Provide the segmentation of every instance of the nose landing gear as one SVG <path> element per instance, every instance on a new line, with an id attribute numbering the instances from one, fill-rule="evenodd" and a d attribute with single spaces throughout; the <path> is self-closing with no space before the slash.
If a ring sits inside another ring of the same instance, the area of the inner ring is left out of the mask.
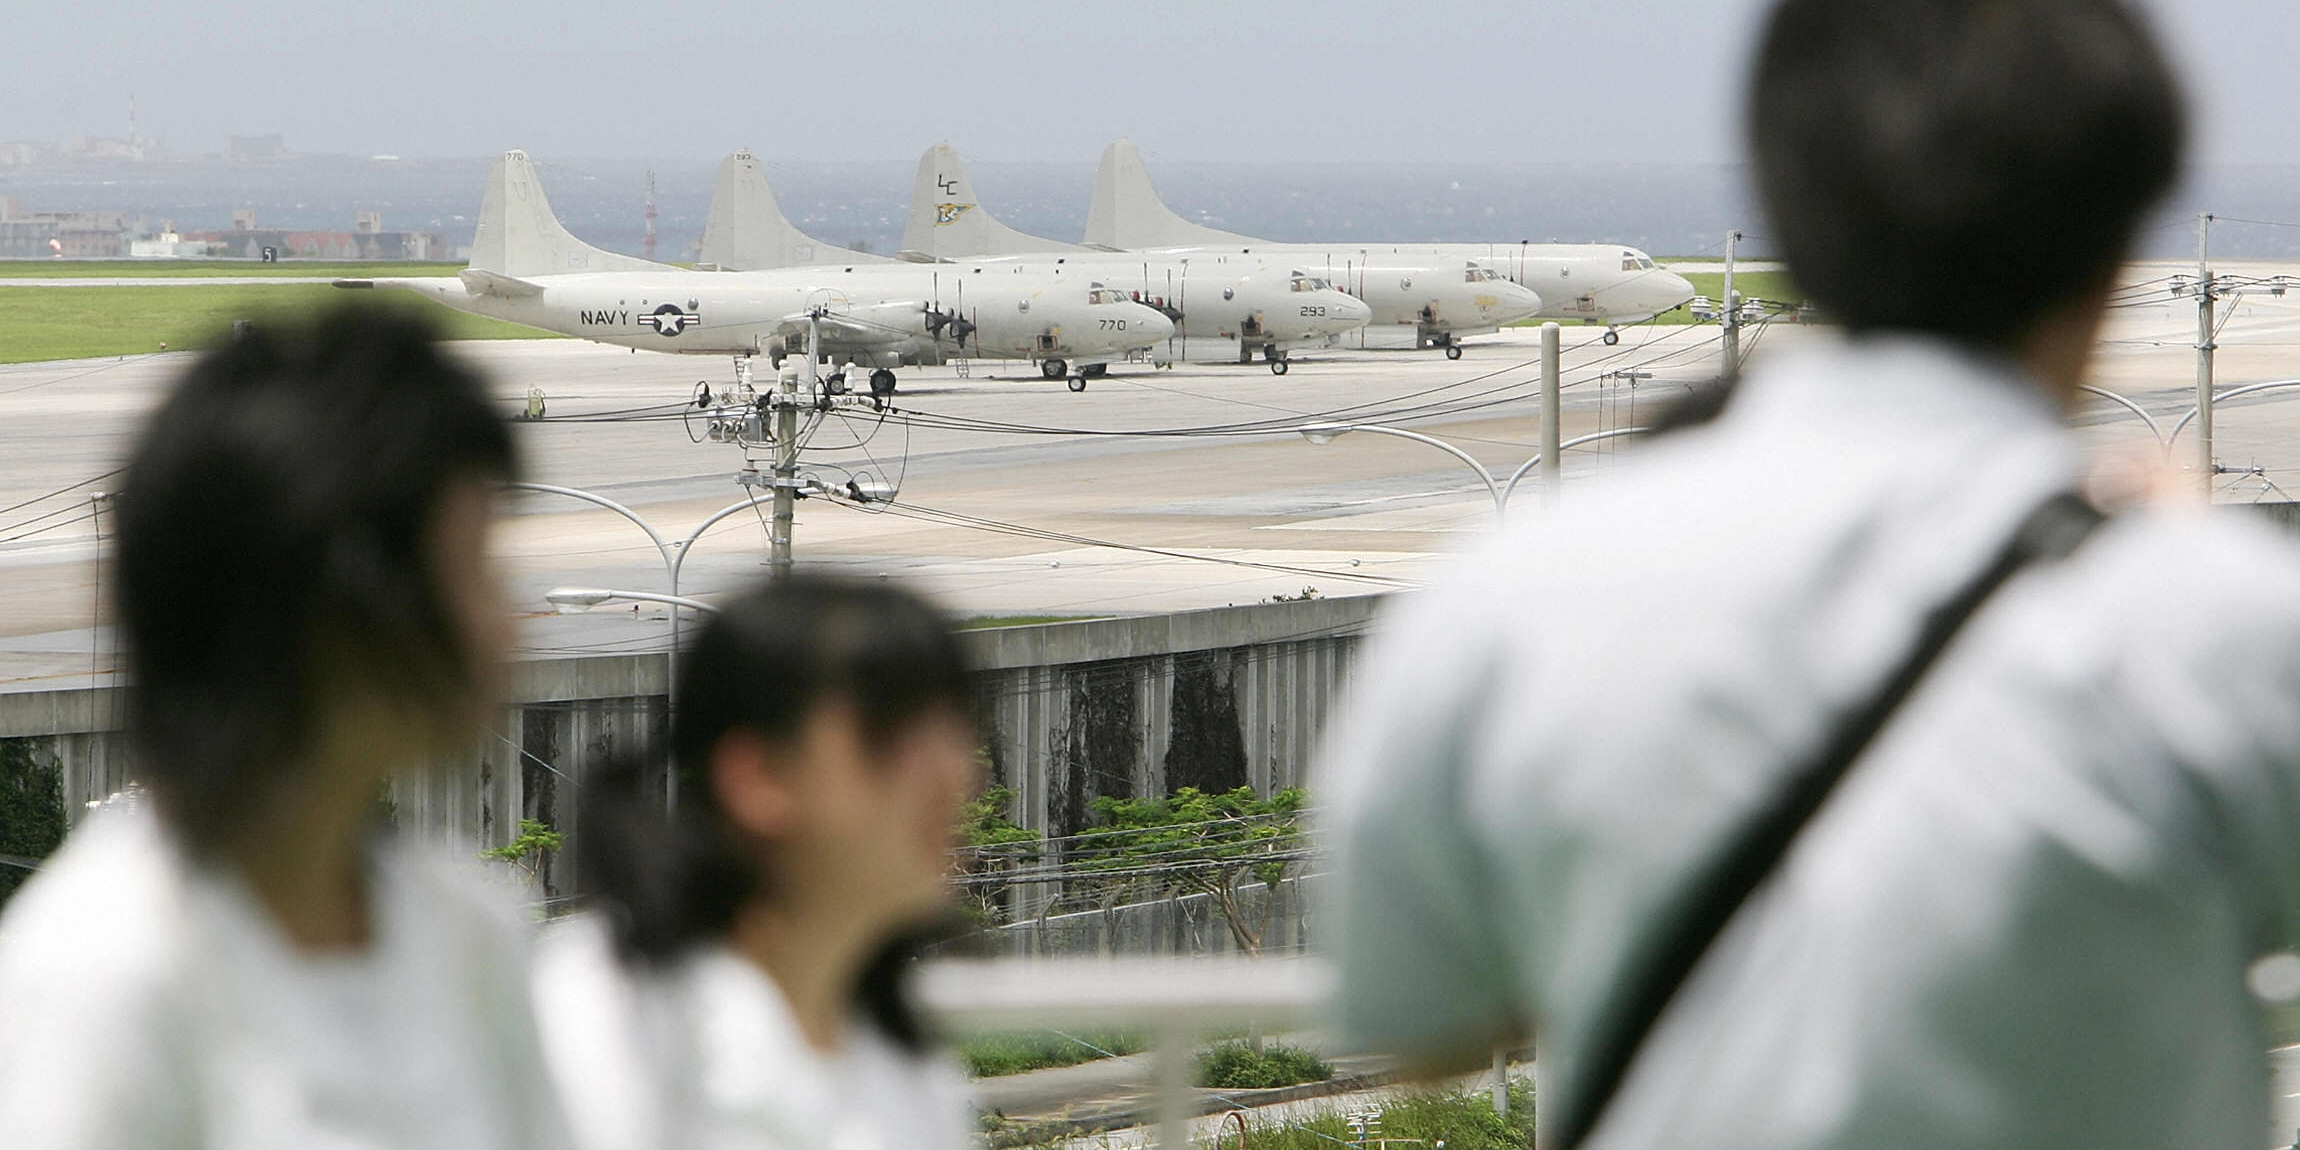
<path id="1" fill-rule="evenodd" d="M 882 400 L 895 394 L 897 387 L 897 377 L 893 371 L 882 368 L 873 371 L 868 379 L 871 396 L 875 399 Z"/>
<path id="2" fill-rule="evenodd" d="M 1606 346 L 1617 346 L 1620 341 L 1620 333 L 1617 329 L 1609 327 L 1602 337 L 1602 343 Z"/>
<path id="3" fill-rule="evenodd" d="M 1043 377 L 1048 380 L 1056 380 L 1064 378 L 1068 373 L 1068 366 L 1065 360 L 1058 358 L 1051 358 L 1041 361 L 1040 365 Z"/>

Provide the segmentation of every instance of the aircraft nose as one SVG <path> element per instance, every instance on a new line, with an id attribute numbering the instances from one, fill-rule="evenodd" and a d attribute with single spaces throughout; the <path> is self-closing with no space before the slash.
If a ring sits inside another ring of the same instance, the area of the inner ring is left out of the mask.
<path id="1" fill-rule="evenodd" d="M 1356 297 L 1345 293 L 1337 293 L 1340 299 L 1330 309 L 1333 316 L 1345 322 L 1351 327 L 1361 326 L 1371 321 L 1373 313 L 1369 305 Z"/>
<path id="2" fill-rule="evenodd" d="M 1140 305 L 1133 305 L 1138 315 L 1133 326 L 1152 335 L 1155 340 L 1163 341 L 1172 337 L 1175 330 L 1173 321 L 1165 314 L 1155 309 Z"/>
<path id="3" fill-rule="evenodd" d="M 1665 273 L 1660 282 L 1669 296 L 1662 310 L 1675 307 L 1691 301 L 1697 293 L 1689 280 L 1675 273 Z"/>
<path id="4" fill-rule="evenodd" d="M 1539 294 L 1532 289 L 1505 281 L 1500 285 L 1501 309 L 1508 317 L 1501 322 L 1509 322 L 1538 314 L 1544 305 Z"/>

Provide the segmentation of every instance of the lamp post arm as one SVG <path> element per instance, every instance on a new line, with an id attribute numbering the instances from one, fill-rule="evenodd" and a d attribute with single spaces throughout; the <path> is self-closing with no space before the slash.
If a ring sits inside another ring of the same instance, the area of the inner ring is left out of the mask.
<path id="1" fill-rule="evenodd" d="M 1642 427 L 1609 429 L 1584 435 L 1564 442 L 1560 445 L 1560 454 L 1565 450 L 1590 443 L 1613 438 L 1647 433 L 1650 429 Z M 1537 454 L 1512 472 L 1502 489 L 1501 497 L 1504 507 L 1520 482 L 1542 462 L 1542 455 Z"/>
<path id="2" fill-rule="evenodd" d="M 645 532 L 657 548 L 673 580 L 674 591 L 677 584 L 671 545 L 650 523 L 627 506 L 594 493 L 575 488 L 526 482 L 512 482 L 504 485 L 509 489 L 553 494 L 584 501 L 619 514 Z"/>
<path id="3" fill-rule="evenodd" d="M 1342 424 L 1331 427 L 1334 432 L 1361 432 L 1401 438 L 1425 444 L 1448 453 L 1473 470 L 1485 487 L 1494 502 L 1497 516 L 1504 505 L 1504 497 L 1494 475 L 1478 460 L 1457 446 L 1435 437 L 1405 429 L 1381 425 L 1359 424 Z"/>
<path id="4" fill-rule="evenodd" d="M 2291 387 L 2300 386 L 2300 379 L 2288 379 L 2244 385 L 2224 392 L 2216 393 L 2215 402 L 2237 398 L 2256 392 Z M 2168 450 L 2182 431 L 2201 414 L 2201 406 L 2192 406 L 2175 424 L 2164 439 Z"/>
<path id="5" fill-rule="evenodd" d="M 707 530 L 728 517 L 772 500 L 773 496 L 770 492 L 765 494 L 754 494 L 749 498 L 721 509 L 705 519 L 687 536 L 680 542 L 669 563 L 670 587 L 674 594 L 678 591 L 683 564 L 692 547 Z"/>
<path id="6" fill-rule="evenodd" d="M 2144 422 L 2161 447 L 2169 448 L 2169 442 L 2162 428 L 2148 412 L 2132 400 L 2118 393 L 2089 384 L 2079 384 L 2078 390 L 2116 403 Z"/>

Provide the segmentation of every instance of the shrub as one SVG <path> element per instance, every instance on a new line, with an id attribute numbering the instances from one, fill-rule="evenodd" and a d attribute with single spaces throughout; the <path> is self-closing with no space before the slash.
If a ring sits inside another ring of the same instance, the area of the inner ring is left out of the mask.
<path id="1" fill-rule="evenodd" d="M 1054 1067 L 1074 1065 L 1110 1056 L 1136 1053 L 1146 1046 L 1142 1035 L 1129 1031 L 1082 1031 L 1072 1035 L 1049 1031 L 982 1034 L 963 1042 L 956 1051 L 974 1077 L 995 1077 Z"/>
<path id="2" fill-rule="evenodd" d="M 1197 1079 L 1201 1086 L 1219 1089 L 1265 1089 L 1325 1080 L 1333 1076 L 1333 1068 L 1307 1049 L 1284 1044 L 1268 1044 L 1259 1055 L 1245 1042 L 1223 1042 L 1215 1045 L 1200 1055 Z"/>

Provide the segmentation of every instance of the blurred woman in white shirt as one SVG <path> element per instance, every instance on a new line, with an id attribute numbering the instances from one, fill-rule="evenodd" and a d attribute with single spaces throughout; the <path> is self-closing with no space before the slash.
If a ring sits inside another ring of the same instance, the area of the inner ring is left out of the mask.
<path id="1" fill-rule="evenodd" d="M 142 789 L 90 816 L 0 916 L 0 1146 L 62 1150 L 291 1148 L 541 1149 L 563 1141 L 528 1002 L 525 927 L 469 878 L 376 830 L 387 778 L 465 747 L 491 713 L 507 624 L 486 552 L 494 489 L 517 470 L 512 441 L 476 373 L 445 355 L 422 324 L 387 313 L 349 310 L 275 332 L 267 326 L 199 358 L 138 439 L 118 501 L 118 612 L 132 675 L 126 716 Z"/>
<path id="2" fill-rule="evenodd" d="M 917 596 L 886 586 L 799 574 L 728 601 L 685 654 L 675 706 L 676 816 L 664 816 L 663 770 L 625 770 L 585 784 L 579 863 L 597 909 L 548 936 L 536 984 L 545 1039 L 579 1146 L 592 1150 L 647 1147 L 784 1148 L 791 1150 L 954 1150 L 971 1142 L 973 1117 L 957 1067 L 929 1051 L 901 991 L 911 937 L 950 913 L 949 852 L 960 803 L 976 783 L 976 738 L 963 662 L 945 621 Z"/>

